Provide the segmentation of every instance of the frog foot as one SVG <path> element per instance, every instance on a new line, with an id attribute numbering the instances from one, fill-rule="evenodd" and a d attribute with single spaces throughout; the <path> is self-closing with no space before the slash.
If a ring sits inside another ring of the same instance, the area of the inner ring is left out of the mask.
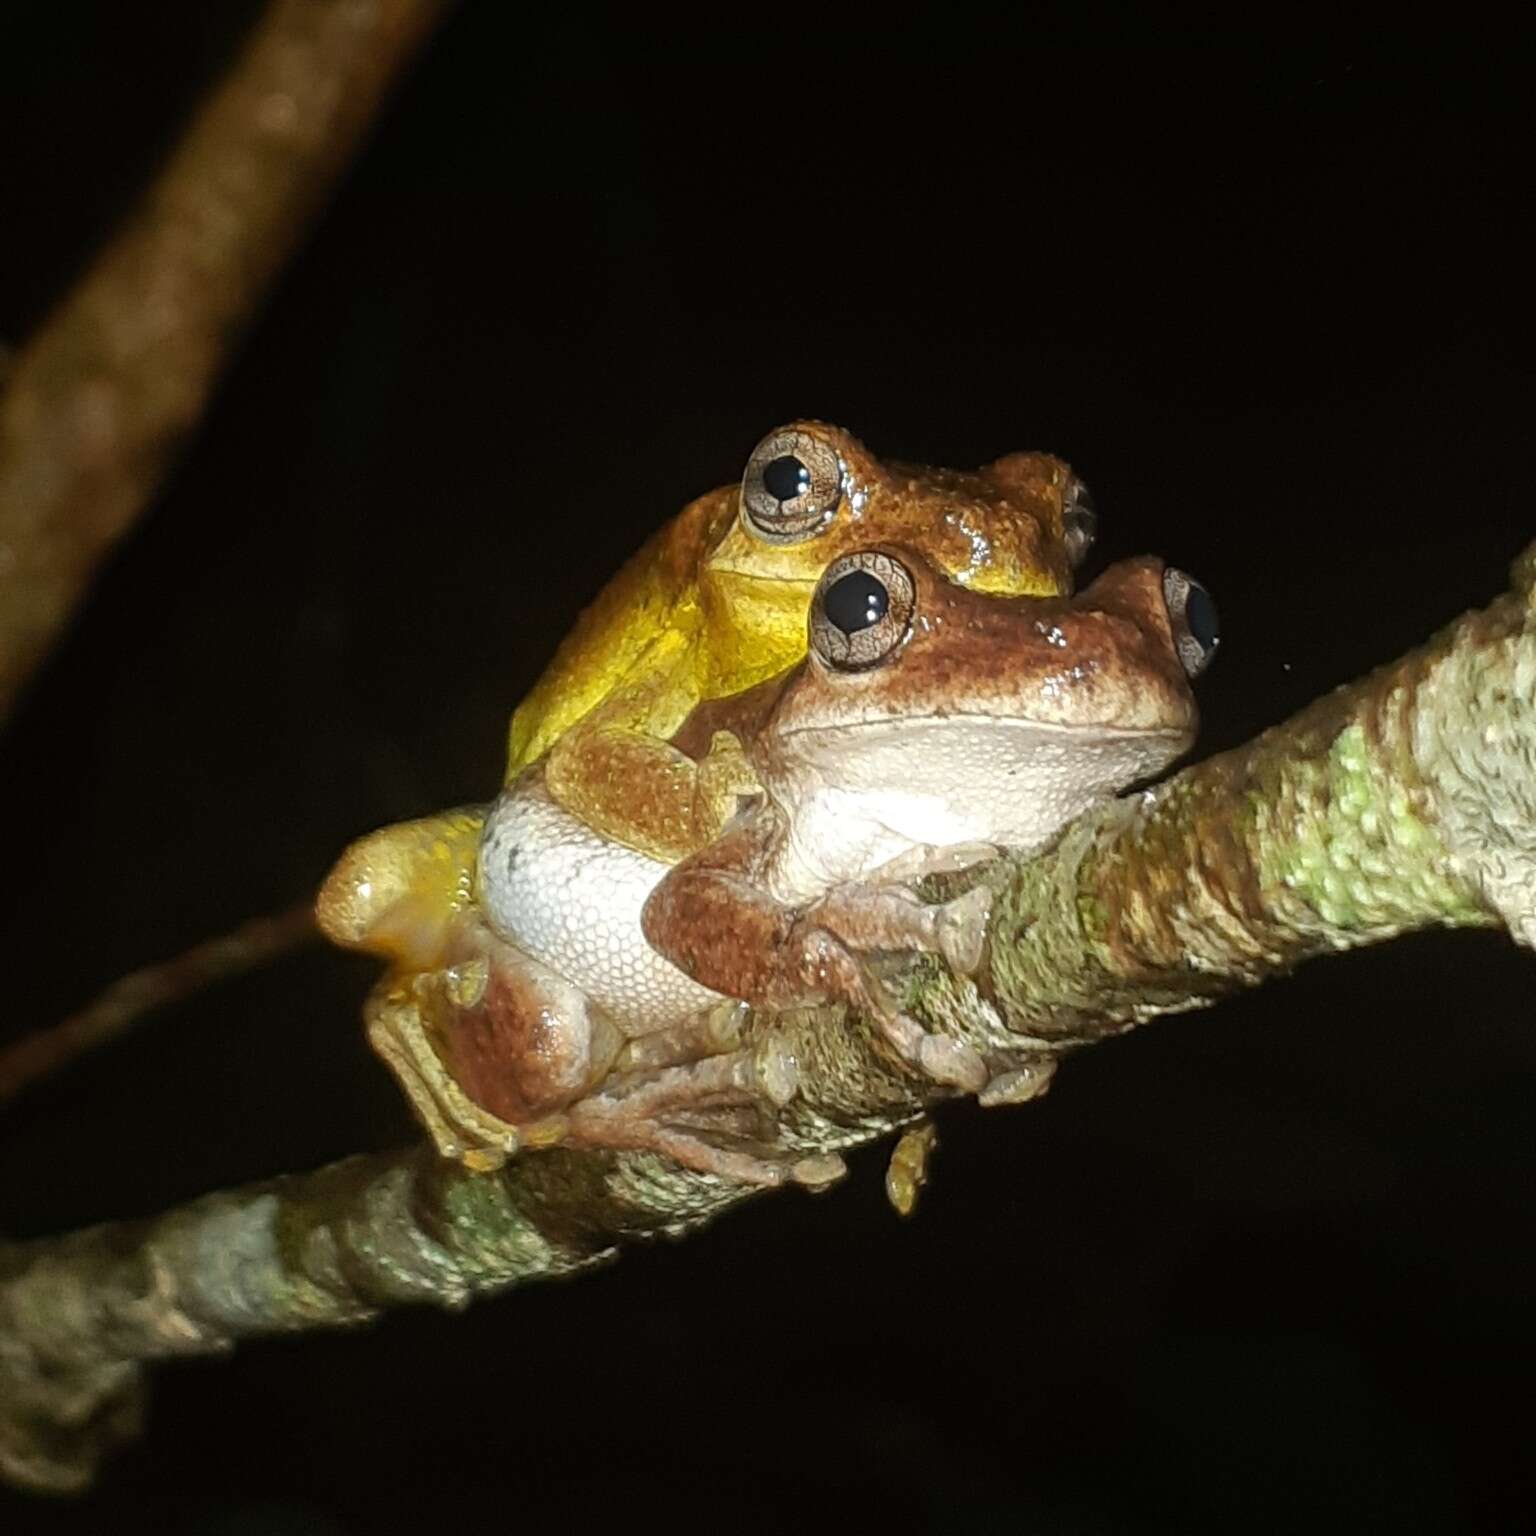
<path id="1" fill-rule="evenodd" d="M 368 1042 L 394 1074 L 421 1124 L 427 1131 L 440 1155 L 478 1172 L 494 1171 L 523 1146 L 545 1144 L 556 1137 L 524 1133 L 475 1104 L 442 1066 L 423 1019 L 418 999 L 393 977 L 387 977 L 374 992 L 366 1011 Z"/>
<path id="2" fill-rule="evenodd" d="M 980 968 L 984 951 L 987 921 L 992 905 L 992 892 L 985 886 L 977 886 L 950 901 L 936 904 L 922 901 L 914 892 L 902 886 L 856 887 L 841 887 L 821 898 L 806 912 L 806 919 L 834 934 L 853 950 L 937 951 L 957 974 L 972 975 Z"/>
<path id="3" fill-rule="evenodd" d="M 817 1192 L 830 1186 L 847 1172 L 841 1158 L 833 1154 L 788 1158 L 759 1149 L 721 1146 L 675 1118 L 681 1115 L 760 1104 L 765 1095 L 756 1064 L 748 1053 L 739 1051 L 651 1073 L 637 1081 L 615 1083 L 581 1099 L 564 1113 L 564 1144 L 571 1147 L 658 1153 L 690 1170 L 749 1185 L 774 1187 L 793 1182 Z"/>
<path id="4" fill-rule="evenodd" d="M 886 991 L 838 935 L 816 920 L 827 914 L 818 908 L 814 919 L 808 915 L 791 935 L 790 944 L 799 977 L 823 993 L 849 1003 L 870 1017 L 901 1059 L 935 1082 L 973 1094 L 985 1085 L 990 1075 L 983 1058 L 972 1046 L 948 1036 L 932 1034 L 917 1020 L 899 1011 Z M 902 892 L 899 905 L 909 909 L 915 904 Z"/>

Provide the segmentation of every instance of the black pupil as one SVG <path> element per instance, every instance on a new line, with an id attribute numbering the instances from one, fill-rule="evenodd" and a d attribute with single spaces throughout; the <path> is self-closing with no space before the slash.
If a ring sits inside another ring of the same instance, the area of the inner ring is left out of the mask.
<path id="1" fill-rule="evenodd" d="M 846 635 L 851 635 L 874 625 L 885 616 L 889 608 L 889 594 L 882 583 L 866 571 L 854 571 L 840 578 L 829 587 L 823 600 L 823 610 L 827 619 Z"/>
<path id="2" fill-rule="evenodd" d="M 1219 625 L 1216 607 L 1209 593 L 1202 587 L 1191 583 L 1185 601 L 1185 621 L 1190 634 L 1203 648 L 1209 650 L 1216 644 L 1219 637 Z"/>
<path id="3" fill-rule="evenodd" d="M 764 487 L 772 497 L 781 503 L 796 499 L 810 488 L 812 478 L 809 469 L 797 458 L 792 455 L 784 455 L 773 460 L 763 469 L 762 480 Z"/>

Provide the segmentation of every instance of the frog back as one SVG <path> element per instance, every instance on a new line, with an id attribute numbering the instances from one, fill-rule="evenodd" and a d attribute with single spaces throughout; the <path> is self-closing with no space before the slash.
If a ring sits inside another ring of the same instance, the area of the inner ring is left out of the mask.
<path id="1" fill-rule="evenodd" d="M 702 623 L 697 574 L 734 514 L 734 488 L 721 488 L 693 502 L 645 542 L 582 613 L 535 684 L 512 715 L 507 780 L 541 757 L 565 732 L 600 705 L 614 700 L 629 684 L 663 670 L 669 678 L 668 691 L 680 695 L 665 701 L 666 712 L 681 717 L 697 702 L 708 673 L 707 659 L 697 654 Z M 646 715 L 656 706 L 651 690 L 641 689 L 648 702 L 636 706 L 642 718 L 629 723 L 644 728 Z"/>

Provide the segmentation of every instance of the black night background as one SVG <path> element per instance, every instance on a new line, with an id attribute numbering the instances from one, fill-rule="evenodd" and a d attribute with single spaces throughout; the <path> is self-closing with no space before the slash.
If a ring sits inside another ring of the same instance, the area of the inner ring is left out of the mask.
<path id="1" fill-rule="evenodd" d="M 1026 446 L 1066 456 L 1094 490 L 1104 561 L 1150 549 L 1200 576 L 1222 606 L 1224 649 L 1202 684 L 1202 755 L 1236 744 L 1491 598 L 1536 525 L 1527 135 L 1515 73 L 1491 43 L 1474 68 L 1330 40 L 1197 47 L 1037 30 L 1027 46 L 971 34 L 829 35 L 799 12 L 703 52 L 667 35 L 468 0 L 426 52 L 252 331 L 180 469 L 8 726 L 0 766 L 5 1039 L 58 1018 L 116 975 L 301 896 L 354 834 L 495 791 L 507 715 L 582 605 L 651 529 L 699 492 L 731 480 L 767 428 L 804 414 L 843 423 L 883 456 L 968 467 Z M 1076 1056 L 1042 1103 L 1009 1112 L 951 1106 L 922 1208 L 904 1224 L 884 1204 L 878 1148 L 831 1195 L 765 1198 L 682 1244 L 631 1250 L 607 1272 L 448 1315 L 404 1311 L 365 1331 L 273 1341 L 159 1373 L 148 1437 L 75 1504 L 0 1494 L 0 1530 L 296 1536 L 629 1524 L 747 1533 L 850 1525 L 953 1532 L 1508 1531 L 1529 1520 L 1536 1329 L 1536 960 L 1494 933 L 1440 933 L 1312 965 L 1285 981 Z M 0 1118 L 0 1230 L 22 1237 L 158 1210 L 206 1190 L 402 1142 L 413 1123 L 357 1023 L 372 965 L 317 948 L 176 1010 L 32 1094 Z M 256 13 L 252 0 L 9 0 L 0 15 L 0 338 L 20 340 L 118 219 Z"/>

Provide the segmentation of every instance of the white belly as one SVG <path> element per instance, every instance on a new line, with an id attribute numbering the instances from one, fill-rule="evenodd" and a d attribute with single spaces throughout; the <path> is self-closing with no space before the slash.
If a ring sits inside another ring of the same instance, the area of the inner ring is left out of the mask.
<path id="1" fill-rule="evenodd" d="M 658 1028 L 719 1001 L 722 995 L 698 984 L 650 948 L 639 925 L 643 903 L 670 866 L 599 837 L 552 800 L 539 777 L 526 778 L 502 794 L 488 818 L 479 854 L 479 900 L 488 921 L 497 934 L 567 978 L 631 1035 Z"/>

